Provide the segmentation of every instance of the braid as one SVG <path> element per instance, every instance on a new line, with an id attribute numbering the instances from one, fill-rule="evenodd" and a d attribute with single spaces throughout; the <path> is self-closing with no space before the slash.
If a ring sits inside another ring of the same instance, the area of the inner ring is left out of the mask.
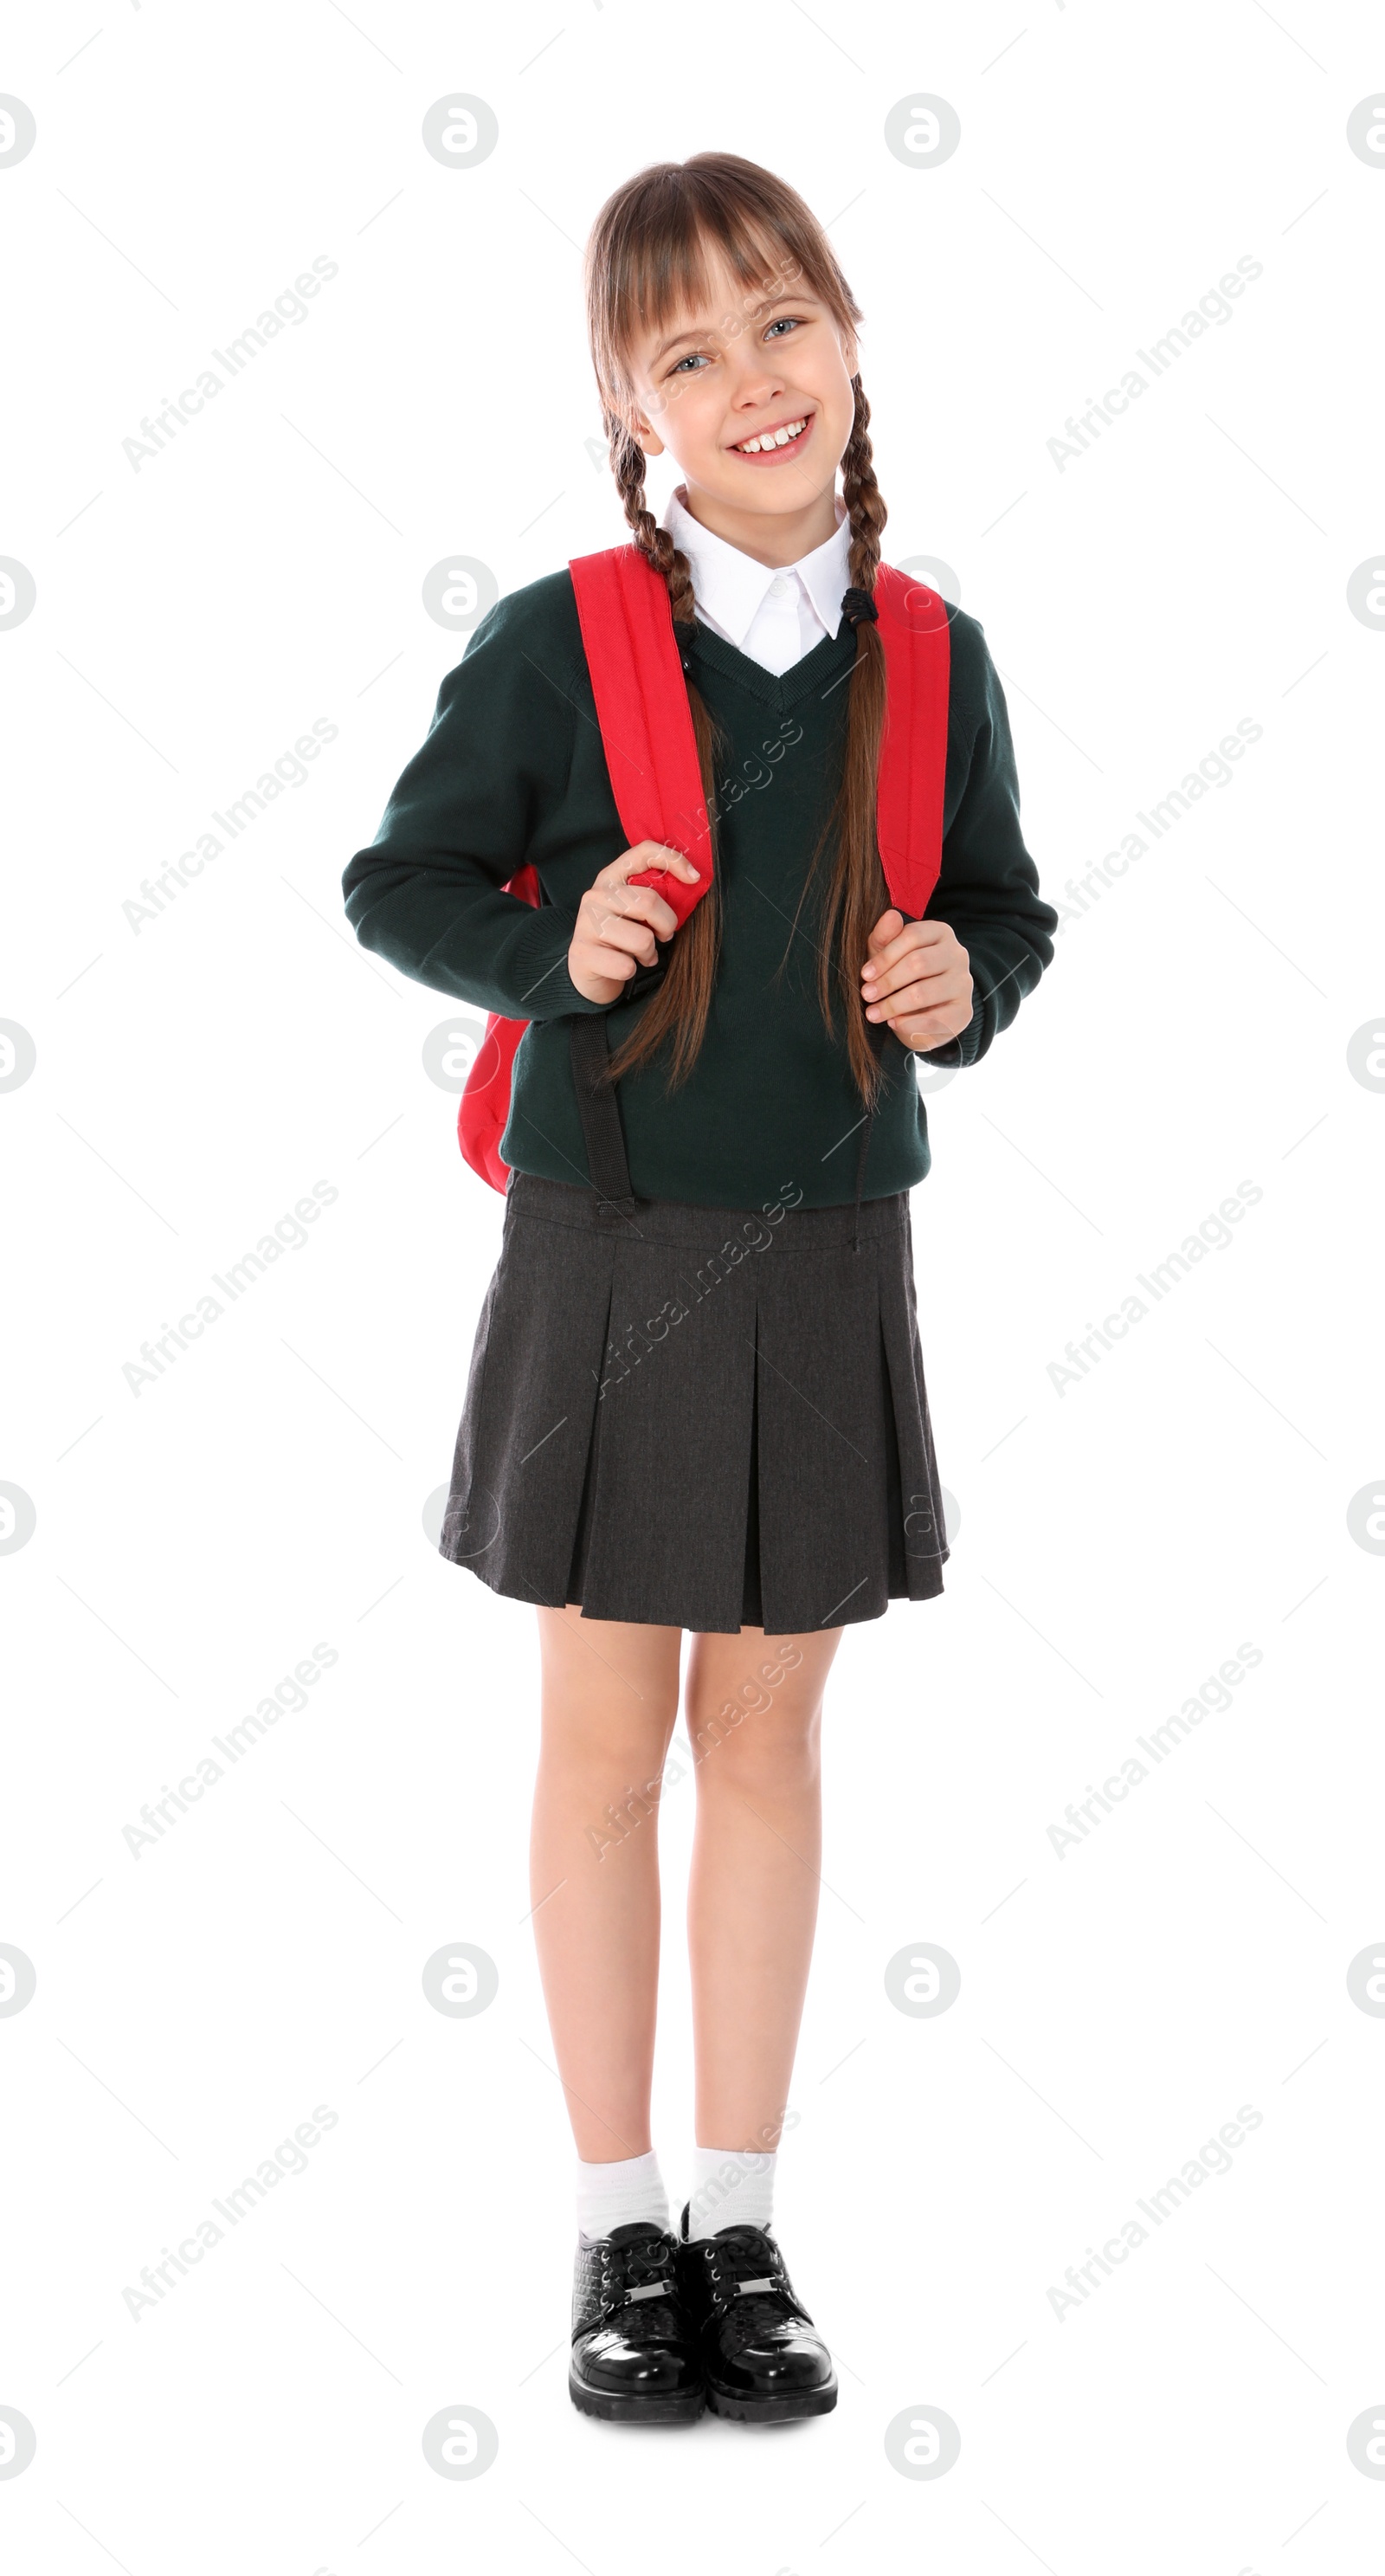
<path id="1" fill-rule="evenodd" d="M 880 539 L 888 514 L 875 477 L 871 442 L 868 433 L 870 409 L 858 374 L 852 380 L 855 402 L 852 430 L 842 457 L 843 494 L 852 532 L 849 565 L 851 585 L 872 595 L 881 553 Z M 858 642 L 869 626 L 858 629 Z"/>
<path id="2" fill-rule="evenodd" d="M 664 978 L 647 1003 L 633 1032 L 610 1057 L 609 1079 L 616 1082 L 670 1041 L 668 1090 L 685 1080 L 701 1048 L 714 989 L 721 935 L 721 886 L 714 856 L 713 884 L 672 939 Z M 613 473 L 634 543 L 666 585 L 673 621 L 691 624 L 695 617 L 695 595 L 690 565 L 666 529 L 658 526 L 645 501 L 645 454 L 620 413 L 607 409 L 606 424 Z M 717 843 L 716 761 L 721 745 L 718 729 L 699 690 L 689 677 L 687 691 L 714 855 Z"/>
<path id="3" fill-rule="evenodd" d="M 862 618 L 855 626 L 856 649 L 848 692 L 840 787 L 834 808 L 812 853 L 789 940 L 831 849 L 831 869 L 818 920 L 818 994 L 825 1026 L 834 1031 L 834 995 L 843 1015 L 848 1059 L 863 1104 L 872 1109 L 881 1089 L 881 1028 L 864 1020 L 860 978 L 872 928 L 890 902 L 876 838 L 877 781 L 887 699 L 885 656 L 875 622 Z M 868 427 L 871 411 L 858 374 L 852 378 L 855 417 L 842 458 L 842 488 L 851 534 L 848 562 L 851 586 L 873 596 L 887 511 L 875 477 Z"/>
<path id="4" fill-rule="evenodd" d="M 676 622 L 691 622 L 695 613 L 692 577 L 687 559 L 676 547 L 668 531 L 658 526 L 647 506 L 645 496 L 645 455 L 626 425 L 614 415 L 607 416 L 613 470 L 627 520 L 637 546 L 664 581 L 669 594 L 672 616 Z"/>

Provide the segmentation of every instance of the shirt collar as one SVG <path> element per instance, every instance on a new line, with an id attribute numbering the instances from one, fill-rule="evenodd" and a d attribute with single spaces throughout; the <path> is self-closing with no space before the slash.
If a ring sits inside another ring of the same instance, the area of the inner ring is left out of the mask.
<path id="1" fill-rule="evenodd" d="M 670 496 L 661 522 L 690 563 L 697 602 L 740 649 L 778 571 L 799 575 L 829 638 L 837 635 L 841 622 L 841 601 L 849 582 L 850 527 L 844 502 L 837 496 L 838 524 L 832 536 L 794 565 L 779 568 L 763 565 L 693 519 L 681 496 L 684 486 Z"/>

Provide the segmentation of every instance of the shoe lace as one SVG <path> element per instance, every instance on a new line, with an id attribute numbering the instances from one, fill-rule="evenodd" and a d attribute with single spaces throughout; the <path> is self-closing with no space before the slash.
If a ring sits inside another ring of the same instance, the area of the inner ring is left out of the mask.
<path id="1" fill-rule="evenodd" d="M 608 2314 L 634 2301 L 649 2301 L 676 2294 L 672 2260 L 673 2246 L 670 2236 L 652 2234 L 621 2243 L 607 2240 L 602 2250 L 601 2289 L 603 2307 Z"/>
<path id="2" fill-rule="evenodd" d="M 768 2231 L 738 2226 L 703 2240 L 702 2251 L 713 2302 L 722 2312 L 733 2308 L 737 2326 L 753 2332 L 769 2323 L 781 2323 L 792 2317 L 805 2317 L 793 2291 L 781 2251 Z"/>

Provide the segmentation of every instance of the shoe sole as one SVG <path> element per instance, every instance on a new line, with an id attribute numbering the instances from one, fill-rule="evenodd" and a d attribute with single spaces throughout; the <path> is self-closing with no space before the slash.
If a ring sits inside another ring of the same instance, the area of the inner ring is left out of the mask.
<path id="1" fill-rule="evenodd" d="M 651 2397 L 624 2396 L 591 2388 L 569 2372 L 569 2392 L 573 2405 L 584 2414 L 606 2421 L 654 2426 L 672 2426 L 696 2421 L 703 2413 L 704 2395 L 700 2388 L 681 2394 Z"/>
<path id="2" fill-rule="evenodd" d="M 708 2410 L 728 2419 L 752 2423 L 774 2423 L 822 2415 L 836 2408 L 839 2384 L 834 2380 L 816 2389 L 786 2393 L 780 2396 L 754 2397 L 722 2390 L 709 2383 L 705 2394 Z"/>

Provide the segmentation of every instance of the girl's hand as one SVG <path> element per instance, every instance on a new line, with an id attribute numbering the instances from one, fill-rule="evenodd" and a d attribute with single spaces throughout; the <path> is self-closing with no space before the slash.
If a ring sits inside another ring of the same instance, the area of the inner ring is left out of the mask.
<path id="1" fill-rule="evenodd" d="M 568 973 L 579 992 L 592 1003 L 607 1005 L 617 1000 L 624 984 L 643 967 L 658 963 L 656 939 L 670 940 L 679 926 L 676 914 L 654 886 L 629 886 L 629 876 L 655 867 L 695 884 L 701 874 L 681 852 L 646 839 L 627 850 L 604 870 L 582 898 L 575 932 L 567 956 Z"/>
<path id="2" fill-rule="evenodd" d="M 936 919 L 905 923 L 899 910 L 891 909 L 882 916 L 870 934 L 868 959 L 863 968 L 862 993 L 868 1021 L 886 1023 L 910 1051 L 927 1051 L 942 1045 L 967 1027 L 973 1012 L 973 986 L 968 957 L 950 926 Z"/>

